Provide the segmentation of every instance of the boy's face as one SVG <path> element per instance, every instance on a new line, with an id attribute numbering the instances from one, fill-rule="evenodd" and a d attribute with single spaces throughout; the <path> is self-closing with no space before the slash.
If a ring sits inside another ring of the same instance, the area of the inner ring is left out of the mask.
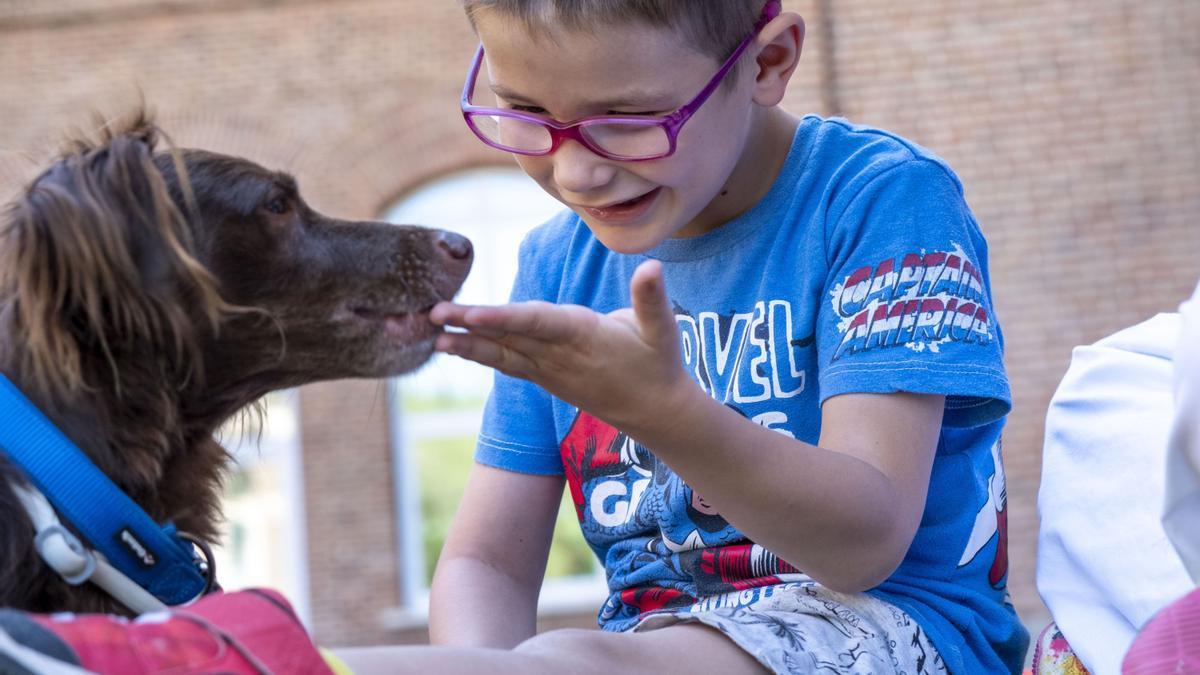
<path id="1" fill-rule="evenodd" d="M 682 128 L 673 156 L 641 162 L 623 162 L 602 158 L 576 142 L 568 140 L 553 154 L 541 157 L 517 156 L 518 164 L 548 192 L 576 212 L 605 246 L 620 253 L 644 252 L 672 236 L 693 236 L 711 230 L 750 206 L 762 192 L 754 182 L 754 162 L 743 160 L 754 109 L 750 90 L 753 77 L 747 56 L 741 69 L 728 77 L 738 77 L 737 89 L 720 88 Z M 499 106 L 543 114 L 563 122 L 601 114 L 667 114 L 691 100 L 717 71 L 721 63 L 691 48 L 675 32 L 634 23 L 596 29 L 595 33 L 557 29 L 550 34 L 532 34 L 518 21 L 491 9 L 476 14 L 476 25 L 486 51 L 487 75 L 481 74 L 476 99 L 483 99 L 489 80 Z"/>

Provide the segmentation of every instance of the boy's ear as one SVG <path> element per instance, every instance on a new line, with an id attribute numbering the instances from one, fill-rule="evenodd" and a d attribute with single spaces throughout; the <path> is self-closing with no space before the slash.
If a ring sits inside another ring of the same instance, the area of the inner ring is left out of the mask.
<path id="1" fill-rule="evenodd" d="M 805 22 L 797 13 L 785 12 L 778 16 L 765 26 L 757 39 L 759 52 L 756 57 L 757 71 L 753 95 L 755 103 L 767 107 L 779 104 L 783 98 L 789 81 L 797 66 L 801 55 L 805 34 Z"/>

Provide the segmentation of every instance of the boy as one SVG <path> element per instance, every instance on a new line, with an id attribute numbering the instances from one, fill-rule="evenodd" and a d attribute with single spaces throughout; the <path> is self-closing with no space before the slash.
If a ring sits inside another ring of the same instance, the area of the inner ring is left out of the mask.
<path id="1" fill-rule="evenodd" d="M 465 0 L 482 45 L 463 94 L 469 127 L 486 143 L 514 153 L 523 170 L 571 209 L 532 233 L 524 243 L 511 306 L 493 308 L 439 305 L 432 320 L 467 330 L 439 337 L 438 348 L 498 369 L 471 479 L 439 562 L 432 595 L 431 633 L 436 643 L 547 655 L 585 653 L 615 659 L 647 635 L 635 661 L 648 671 L 711 663 L 734 644 L 776 672 L 829 668 L 859 672 L 1017 672 L 1028 640 L 1006 598 L 1005 501 L 998 436 L 1010 402 L 987 281 L 986 247 L 952 172 L 928 152 L 884 132 L 809 117 L 800 121 L 777 107 L 800 55 L 804 23 L 772 2 Z M 609 631 L 639 631 L 630 636 L 583 633 L 534 635 L 535 604 L 564 473 L 585 535 L 606 568 L 611 594 L 598 620 Z M 497 110 L 471 96 L 484 60 Z"/>
<path id="2" fill-rule="evenodd" d="M 485 142 L 515 154 L 521 167 L 570 210 L 532 233 L 523 245 L 512 305 L 488 308 L 441 304 L 430 315 L 435 322 L 466 330 L 441 335 L 437 348 L 498 369 L 473 472 L 436 572 L 431 602 L 431 637 L 440 647 L 357 649 L 338 652 L 356 672 L 773 672 L 962 673 L 1019 672 L 1028 639 L 1006 597 L 1005 489 L 998 442 L 1010 399 L 987 279 L 986 246 L 952 171 L 927 151 L 884 132 L 811 117 L 798 120 L 778 107 L 803 46 L 803 21 L 773 0 L 464 0 L 482 44 L 465 87 L 462 106 L 470 128 Z M 611 594 L 598 616 L 604 631 L 553 631 L 535 636 L 535 608 L 565 474 L 588 542 L 606 567 Z M 476 78 L 495 93 L 496 105 L 476 99 Z"/>

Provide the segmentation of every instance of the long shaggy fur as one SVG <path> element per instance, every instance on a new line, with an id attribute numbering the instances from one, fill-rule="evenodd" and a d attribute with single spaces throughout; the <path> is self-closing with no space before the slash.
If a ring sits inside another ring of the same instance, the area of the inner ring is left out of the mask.
<path id="1" fill-rule="evenodd" d="M 428 358 L 434 329 L 420 312 L 454 294 L 470 266 L 470 244 L 455 235 L 421 228 L 338 221 L 324 217 L 304 204 L 291 177 L 241 159 L 195 150 L 155 151 L 163 134 L 143 112 L 91 139 L 77 139 L 6 211 L 0 230 L 0 370 L 153 517 L 212 542 L 216 540 L 221 482 L 228 457 L 211 436 L 223 421 L 270 390 L 339 377 L 375 377 L 408 371 Z M 43 567 L 32 549 L 32 530 L 10 491 L 0 484 L 0 604 L 35 610 L 115 611 L 121 609 L 89 587 L 69 587 Z M 0 479 L 9 484 L 24 479 L 0 451 Z"/>

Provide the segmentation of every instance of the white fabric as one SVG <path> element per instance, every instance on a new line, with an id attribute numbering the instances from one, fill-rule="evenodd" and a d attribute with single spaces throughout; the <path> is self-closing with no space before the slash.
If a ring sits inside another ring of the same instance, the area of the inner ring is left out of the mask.
<path id="1" fill-rule="evenodd" d="M 1194 583 L 1200 583 L 1200 285 L 1191 300 L 1180 308 L 1182 328 L 1175 354 L 1175 417 L 1168 450 L 1165 505 L 1163 526 L 1188 571 Z"/>
<path id="2" fill-rule="evenodd" d="M 1165 533 L 1162 522 L 1168 438 L 1173 422 L 1173 355 L 1181 326 L 1179 314 L 1163 314 L 1090 345 L 1077 348 L 1047 413 L 1042 477 L 1039 495 L 1040 528 L 1037 573 L 1038 589 L 1061 631 L 1085 666 L 1096 675 L 1119 674 L 1121 660 L 1138 630 L 1161 608 L 1193 588 L 1193 583 Z"/>

